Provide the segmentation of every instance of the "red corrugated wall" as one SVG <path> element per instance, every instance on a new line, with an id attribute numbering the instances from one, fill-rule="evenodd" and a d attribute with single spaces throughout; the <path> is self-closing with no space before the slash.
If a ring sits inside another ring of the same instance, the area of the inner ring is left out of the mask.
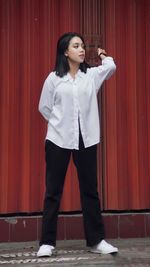
<path id="1" fill-rule="evenodd" d="M 127 1 L 115 0 L 107 0 L 105 3 L 105 25 L 105 43 L 108 50 L 115 57 L 117 65 L 117 70 L 116 74 L 106 86 L 103 98 L 104 108 L 103 118 L 104 140 L 104 184 L 105 188 L 104 199 L 104 209 L 126 210 L 139 209 L 150 209 L 150 203 L 150 123 L 150 81 L 149 77 L 150 65 L 150 1 L 146 0 Z"/>
<path id="2" fill-rule="evenodd" d="M 1 109 L 0 116 L 0 213 L 37 212 L 42 210 L 44 187 L 44 140 L 46 128 L 46 124 L 38 112 L 38 103 L 43 82 L 54 66 L 56 42 L 60 34 L 66 31 L 79 31 L 84 35 L 88 45 L 100 42 L 104 45 L 109 53 L 115 57 L 117 65 L 117 71 L 115 76 L 105 84 L 102 93 L 99 97 L 99 101 L 102 105 L 102 141 L 98 153 L 98 175 L 103 207 L 106 210 L 110 209 L 119 210 L 145 209 L 150 208 L 150 196 L 149 192 L 150 184 L 149 168 L 150 150 L 149 104 L 150 100 L 148 75 L 150 58 L 150 33 L 149 29 L 150 13 L 150 2 L 146 0 L 140 0 L 136 1 L 130 0 L 125 1 L 121 0 L 42 0 L 0 0 L 0 54 L 1 58 L 0 69 L 0 105 Z M 68 170 L 64 193 L 61 205 L 61 210 L 66 211 L 80 210 L 80 205 L 78 185 L 75 169 L 71 161 Z M 97 61 L 91 48 L 87 48 L 88 60 L 93 64 Z"/>

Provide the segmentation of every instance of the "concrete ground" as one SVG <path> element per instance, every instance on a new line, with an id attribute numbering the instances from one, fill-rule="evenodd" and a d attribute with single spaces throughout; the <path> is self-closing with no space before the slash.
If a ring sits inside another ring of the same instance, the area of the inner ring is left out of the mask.
<path id="1" fill-rule="evenodd" d="M 12 266 L 43 267 L 67 267 L 78 266 L 76 267 L 84 266 L 88 267 L 101 266 L 105 267 L 114 266 L 120 266 L 129 267 L 127 266 L 136 267 L 146 267 L 150 266 L 150 238 L 144 239 L 126 239 L 106 240 L 119 248 L 119 253 L 112 255 L 104 255 L 94 254 L 88 251 L 90 250 L 85 246 L 85 241 L 81 240 L 65 241 L 61 241 L 57 242 L 57 246 L 54 253 L 52 257 L 38 258 L 36 257 L 36 253 L 38 249 L 38 242 L 14 243 L 0 243 L 0 265 L 3 265 L 5 267 L 14 265 Z"/>

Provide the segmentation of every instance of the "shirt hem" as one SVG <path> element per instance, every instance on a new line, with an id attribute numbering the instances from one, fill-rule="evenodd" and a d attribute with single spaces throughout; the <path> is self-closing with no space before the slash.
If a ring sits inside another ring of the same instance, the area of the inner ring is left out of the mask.
<path id="1" fill-rule="evenodd" d="M 69 146 L 71 147 L 67 146 L 66 146 L 62 144 L 61 144 L 58 142 L 47 136 L 46 136 L 45 140 L 48 140 L 55 144 L 55 145 L 60 147 L 64 149 L 75 150 L 79 150 L 79 146 L 78 148 L 74 146 Z M 87 148 L 98 144 L 99 142 L 100 144 L 100 141 L 96 141 L 88 144 L 84 143 L 84 147 Z"/>

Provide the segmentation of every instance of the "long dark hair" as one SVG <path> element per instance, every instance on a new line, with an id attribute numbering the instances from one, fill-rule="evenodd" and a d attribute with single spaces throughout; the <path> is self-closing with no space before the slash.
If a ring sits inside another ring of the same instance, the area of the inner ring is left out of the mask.
<path id="1" fill-rule="evenodd" d="M 75 32 L 70 32 L 63 34 L 59 39 L 57 43 L 56 61 L 54 71 L 56 71 L 56 75 L 60 77 L 62 77 L 67 74 L 70 69 L 68 61 L 66 55 L 65 57 L 65 53 L 68 48 L 70 41 L 73 37 L 78 37 L 82 40 L 83 44 L 85 44 L 84 39 L 81 35 Z M 80 63 L 79 69 L 83 72 L 86 73 L 88 67 L 91 67 L 86 63 L 85 59 L 83 63 Z"/>

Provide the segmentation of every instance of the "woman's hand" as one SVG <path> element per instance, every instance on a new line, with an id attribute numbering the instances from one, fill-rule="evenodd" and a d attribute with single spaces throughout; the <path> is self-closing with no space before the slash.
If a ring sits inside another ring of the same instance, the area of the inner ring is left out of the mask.
<path id="1" fill-rule="evenodd" d="M 101 59 L 104 59 L 107 55 L 106 51 L 104 49 L 100 48 L 97 49 L 98 57 L 99 55 Z"/>

